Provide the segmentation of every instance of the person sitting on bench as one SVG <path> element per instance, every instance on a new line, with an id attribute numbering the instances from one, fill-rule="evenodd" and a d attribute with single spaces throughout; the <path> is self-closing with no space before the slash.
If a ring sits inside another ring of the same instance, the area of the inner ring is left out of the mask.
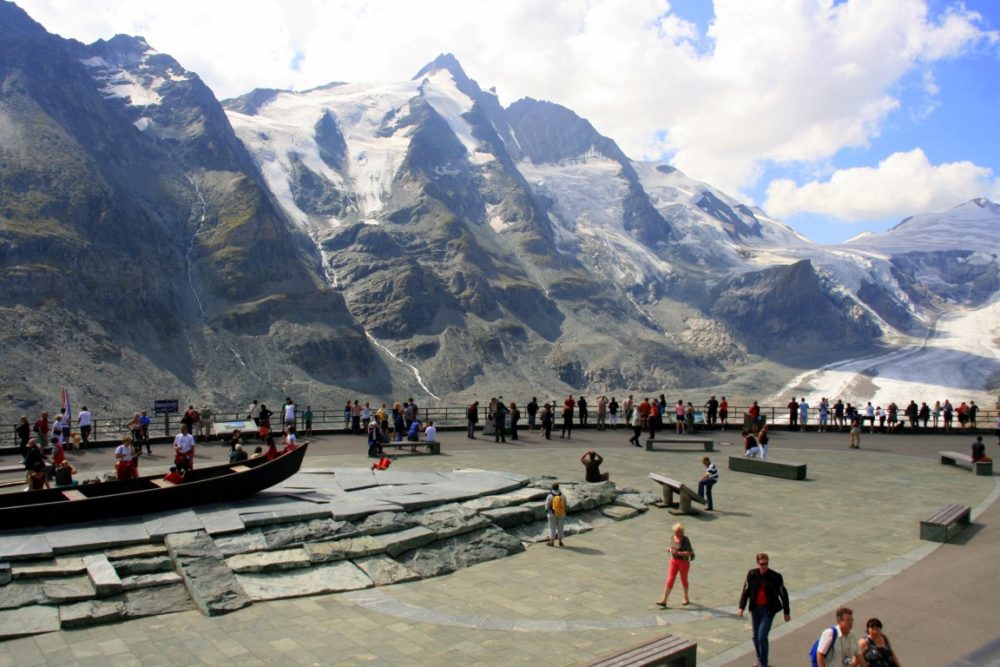
<path id="1" fill-rule="evenodd" d="M 986 455 L 982 436 L 977 436 L 976 441 L 972 443 L 971 448 L 972 453 L 971 455 L 973 463 L 979 462 L 990 463 L 992 462 L 992 458 Z"/>
<path id="2" fill-rule="evenodd" d="M 380 427 L 377 420 L 371 420 L 368 425 L 368 457 L 375 458 L 381 458 L 384 454 L 382 444 L 382 437 Z"/>
<path id="3" fill-rule="evenodd" d="M 410 424 L 408 430 L 406 439 L 410 442 L 419 442 L 419 435 L 422 428 L 421 422 L 415 418 Z"/>
<path id="4" fill-rule="evenodd" d="M 174 484 L 179 484 L 183 481 L 184 477 L 182 472 L 175 466 L 171 466 L 168 473 L 165 475 L 164 480 L 170 482 Z"/>
<path id="5" fill-rule="evenodd" d="M 585 480 L 591 483 L 595 483 L 609 480 L 610 474 L 606 472 L 601 474 L 600 466 L 603 462 L 603 458 L 593 450 L 584 453 L 581 458 L 581 462 L 586 468 Z"/>
<path id="6" fill-rule="evenodd" d="M 425 429 L 425 442 L 437 442 L 436 437 L 437 429 L 434 425 L 433 420 L 429 420 Z"/>

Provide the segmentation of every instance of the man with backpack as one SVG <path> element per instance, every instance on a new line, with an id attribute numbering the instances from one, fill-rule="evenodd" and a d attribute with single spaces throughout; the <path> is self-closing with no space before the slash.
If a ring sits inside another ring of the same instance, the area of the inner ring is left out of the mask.
<path id="1" fill-rule="evenodd" d="M 859 642 L 852 632 L 853 624 L 853 611 L 846 607 L 841 607 L 836 610 L 836 625 L 823 631 L 820 637 L 813 646 L 810 655 L 813 667 L 832 667 L 836 665 L 858 665 L 865 667 L 866 663 L 864 657 L 859 648 Z"/>
<path id="2" fill-rule="evenodd" d="M 566 515 L 566 501 L 565 496 L 561 493 L 558 482 L 553 482 L 551 489 L 546 499 L 545 505 L 550 535 L 547 545 L 552 547 L 557 538 L 559 546 L 564 546 L 563 540 L 564 534 L 564 522 Z"/>
<path id="3" fill-rule="evenodd" d="M 769 556 L 765 553 L 758 553 L 755 558 L 759 567 L 748 571 L 739 602 L 738 616 L 742 618 L 746 607 L 749 602 L 751 615 L 753 642 L 759 666 L 766 667 L 768 663 L 768 637 L 774 617 L 778 611 L 783 611 L 785 623 L 790 621 L 790 610 L 789 597 L 781 574 L 769 568 Z"/>

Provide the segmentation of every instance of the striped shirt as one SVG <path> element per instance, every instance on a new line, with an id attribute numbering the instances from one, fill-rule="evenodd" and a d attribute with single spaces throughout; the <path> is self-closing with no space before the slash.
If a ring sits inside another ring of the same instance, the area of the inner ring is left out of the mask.
<path id="1" fill-rule="evenodd" d="M 714 463 L 709 463 L 706 469 L 707 477 L 712 481 L 718 481 L 719 477 L 719 473 L 717 468 Z"/>

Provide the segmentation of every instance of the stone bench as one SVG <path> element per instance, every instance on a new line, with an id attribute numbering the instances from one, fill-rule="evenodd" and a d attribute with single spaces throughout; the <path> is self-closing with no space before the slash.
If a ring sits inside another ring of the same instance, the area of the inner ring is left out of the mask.
<path id="1" fill-rule="evenodd" d="M 398 442 L 391 442 L 382 444 L 383 449 L 389 447 L 400 449 L 407 448 L 412 452 L 416 452 L 416 447 L 422 447 L 426 448 L 428 454 L 440 454 L 440 447 L 441 443 L 438 441 L 418 441 L 416 442 L 405 440 Z"/>
<path id="2" fill-rule="evenodd" d="M 992 461 L 983 461 L 973 462 L 970 455 L 950 451 L 946 452 L 938 452 L 940 458 L 941 464 L 955 466 L 959 464 L 970 467 L 975 474 L 981 476 L 993 476 L 993 466 Z"/>
<path id="3" fill-rule="evenodd" d="M 776 477 L 793 480 L 805 480 L 807 475 L 807 464 L 741 456 L 729 456 L 729 466 L 730 470 Z"/>
<path id="4" fill-rule="evenodd" d="M 920 521 L 920 539 L 939 542 L 947 542 L 964 527 L 970 525 L 971 507 L 956 504 L 950 504 L 943 507 L 930 516 Z"/>
<path id="5" fill-rule="evenodd" d="M 646 439 L 644 448 L 648 451 L 653 451 L 654 445 L 660 443 L 678 445 L 702 445 L 705 451 L 714 451 L 714 440 L 707 440 L 688 438 L 658 438 L 654 439 Z M 676 449 L 676 447 L 665 448 L 668 449 Z"/>
<path id="6" fill-rule="evenodd" d="M 587 663 L 580 667 L 696 667 L 697 644 L 669 634 L 631 647 L 623 651 Z"/>
<path id="7" fill-rule="evenodd" d="M 675 504 L 673 498 L 674 493 L 678 493 L 679 499 L 676 510 L 672 509 L 668 510 L 673 514 L 692 514 L 697 513 L 697 509 L 692 508 L 692 500 L 703 505 L 707 503 L 699 494 L 680 482 L 655 473 L 650 472 L 648 477 L 661 485 L 663 504 L 668 508 L 673 508 Z"/>

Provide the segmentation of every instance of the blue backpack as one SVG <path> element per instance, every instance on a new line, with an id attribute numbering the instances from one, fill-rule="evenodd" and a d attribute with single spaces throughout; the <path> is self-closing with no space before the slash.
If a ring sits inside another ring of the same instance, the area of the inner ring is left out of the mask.
<path id="1" fill-rule="evenodd" d="M 822 637 L 822 632 L 820 636 L 813 644 L 809 653 L 811 667 L 818 667 L 818 663 L 817 656 L 819 643 Z M 837 625 L 831 627 L 833 638 L 831 644 L 831 650 L 837 638 Z"/>

